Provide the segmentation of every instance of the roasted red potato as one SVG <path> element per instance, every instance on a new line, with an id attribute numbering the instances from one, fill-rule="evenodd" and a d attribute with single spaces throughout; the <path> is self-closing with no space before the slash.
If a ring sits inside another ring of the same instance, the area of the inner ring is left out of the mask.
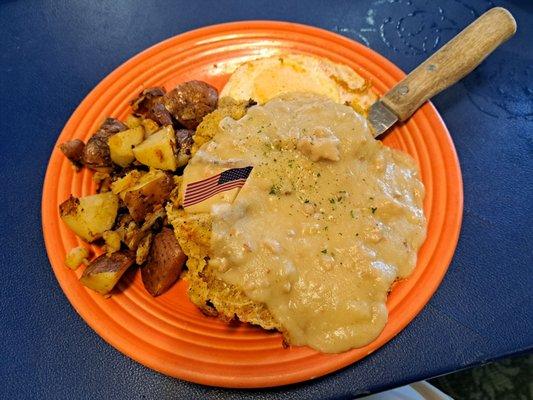
<path id="1" fill-rule="evenodd" d="M 191 150 L 194 142 L 193 137 L 195 132 L 191 130 L 184 129 L 180 129 L 175 132 L 177 152 L 176 157 L 177 166 L 181 167 L 186 165 L 191 157 Z"/>
<path id="2" fill-rule="evenodd" d="M 149 110 L 148 117 L 156 122 L 161 126 L 172 125 L 173 121 L 172 122 L 172 117 L 169 111 L 165 107 L 162 103 L 157 103 Z"/>
<path id="3" fill-rule="evenodd" d="M 98 171 L 107 172 L 112 169 L 112 160 L 111 160 L 109 148 L 107 143 L 107 139 L 93 136 L 87 143 L 84 149 L 83 156 L 82 160 L 84 165 L 94 170 Z"/>
<path id="4" fill-rule="evenodd" d="M 83 150 L 82 161 L 85 166 L 94 170 L 104 172 L 112 171 L 113 165 L 108 144 L 108 139 L 115 134 L 128 129 L 127 126 L 117 119 L 113 118 L 107 118 L 103 123 L 95 134 L 88 141 Z"/>
<path id="5" fill-rule="evenodd" d="M 166 92 L 164 88 L 160 87 L 152 87 L 144 90 L 140 93 L 139 97 L 131 102 L 132 109 L 136 115 L 141 115 L 149 118 L 148 114 L 149 114 L 151 109 L 157 104 L 159 104 L 161 98 Z"/>
<path id="6" fill-rule="evenodd" d="M 60 149 L 67 158 L 78 168 L 80 168 L 82 164 L 82 159 L 85 145 L 84 142 L 79 139 L 75 139 L 64 143 L 59 146 Z"/>
<path id="7" fill-rule="evenodd" d="M 80 278 L 80 282 L 87 287 L 99 293 L 104 294 L 109 293 L 118 282 L 127 269 L 135 262 L 135 256 L 133 253 L 120 251 L 109 255 L 103 254 L 92 261 L 87 267 Z"/>
<path id="8" fill-rule="evenodd" d="M 174 129 L 170 124 L 151 134 L 140 144 L 133 148 L 133 154 L 138 162 L 151 168 L 164 170 L 173 171 L 177 168 L 176 149 L 176 139 Z"/>
<path id="9" fill-rule="evenodd" d="M 119 204 L 119 200 L 117 196 L 111 192 L 97 194 L 78 198 L 71 196 L 59 206 L 60 217 L 69 228 L 80 237 L 88 242 L 91 242 L 101 237 L 104 232 L 111 229 L 115 221 L 117 215 Z"/>
<path id="10" fill-rule="evenodd" d="M 182 272 L 183 266 L 187 258 L 180 246 L 172 230 L 165 227 L 161 232 L 154 236 L 147 262 L 145 266 L 141 268 L 141 274 L 143 283 L 148 292 L 153 296 L 157 296 L 167 291 L 177 280 Z"/>
<path id="11" fill-rule="evenodd" d="M 178 122 L 186 128 L 194 130 L 200 123 L 205 116 L 215 110 L 218 100 L 218 92 L 214 87 L 202 81 L 193 80 L 180 84 L 174 89 L 163 96 L 163 103 L 167 109 Z"/>
<path id="12" fill-rule="evenodd" d="M 171 193 L 175 185 L 172 175 L 162 171 L 157 170 L 153 170 L 143 176 L 135 186 L 125 192 L 123 199 L 124 203 L 133 219 L 138 222 L 144 220 L 147 214 L 153 211 L 157 205 L 162 205 L 165 201 L 169 199 Z"/>
<path id="13" fill-rule="evenodd" d="M 161 126 L 172 125 L 172 117 L 169 111 L 165 107 L 163 103 L 163 97 L 166 93 L 164 88 L 160 87 L 152 87 L 144 90 L 139 96 L 139 97 L 132 102 L 132 109 L 134 110 L 135 114 L 152 120 L 156 122 Z"/>

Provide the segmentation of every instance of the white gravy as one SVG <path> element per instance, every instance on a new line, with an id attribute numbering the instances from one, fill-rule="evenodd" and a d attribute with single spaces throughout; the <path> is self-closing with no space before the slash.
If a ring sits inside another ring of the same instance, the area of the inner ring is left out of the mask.
<path id="1" fill-rule="evenodd" d="M 415 162 L 406 154 L 387 147 L 373 138 L 366 120 L 350 108 L 322 98 L 292 95 L 251 108 L 241 120 L 224 119 L 221 124 L 221 131 L 192 158 L 185 175 L 197 176 L 220 170 L 220 166 L 255 166 L 248 180 L 232 204 L 221 198 L 210 205 L 212 217 L 211 262 L 217 267 L 219 278 L 242 289 L 253 300 L 264 303 L 283 327 L 286 338 L 293 345 L 308 345 L 320 351 L 335 353 L 366 345 L 378 336 L 387 321 L 386 303 L 388 291 L 395 280 L 409 275 L 415 266 L 418 250 L 425 238 L 426 223 L 422 206 L 424 191 Z"/>

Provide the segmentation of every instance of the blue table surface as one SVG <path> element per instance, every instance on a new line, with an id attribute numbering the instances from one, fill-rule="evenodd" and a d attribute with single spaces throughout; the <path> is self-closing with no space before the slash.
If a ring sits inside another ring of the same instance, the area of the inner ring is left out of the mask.
<path id="1" fill-rule="evenodd" d="M 498 2 L 465 0 L 438 2 L 418 0 L 292 1 L 116 1 L 103 1 L 9 1 L 0 3 L 0 191 L 1 235 L 4 249 L 0 252 L 0 398 L 80 398 L 103 399 L 126 398 L 245 398 L 264 399 L 350 398 L 486 362 L 499 357 L 530 351 L 533 346 L 532 223 L 533 76 L 532 65 L 533 1 Z M 461 163 L 465 195 L 464 221 L 457 250 L 443 283 L 424 310 L 403 332 L 373 355 L 338 372 L 310 382 L 271 390 L 236 391 L 201 386 L 161 375 L 129 359 L 104 342 L 81 319 L 64 296 L 52 272 L 43 244 L 40 209 L 42 185 L 48 158 L 61 129 L 77 105 L 102 78 L 136 53 L 166 38 L 202 26 L 229 21 L 255 19 L 287 20 L 322 27 L 366 44 L 408 72 L 481 13 L 494 5 L 506 6 L 517 19 L 518 33 L 465 79 L 433 99 L 453 137 Z"/>

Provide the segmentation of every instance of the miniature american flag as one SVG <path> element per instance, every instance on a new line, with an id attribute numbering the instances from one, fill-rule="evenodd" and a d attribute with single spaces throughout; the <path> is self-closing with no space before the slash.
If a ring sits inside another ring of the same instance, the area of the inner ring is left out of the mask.
<path id="1" fill-rule="evenodd" d="M 186 207 L 199 203 L 219 193 L 227 191 L 236 188 L 241 188 L 245 183 L 253 167 L 251 166 L 241 168 L 236 168 L 230 169 L 206 179 L 191 183 L 186 186 L 183 206 Z"/>

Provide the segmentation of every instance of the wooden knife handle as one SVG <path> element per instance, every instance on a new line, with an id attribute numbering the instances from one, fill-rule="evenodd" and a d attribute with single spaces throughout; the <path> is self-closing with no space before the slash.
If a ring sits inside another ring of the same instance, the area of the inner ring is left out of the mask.
<path id="1" fill-rule="evenodd" d="M 501 44 L 513 36 L 516 31 L 516 22 L 508 10 L 496 6 L 483 14 L 423 63 L 415 69 L 386 94 L 381 98 L 382 102 L 398 116 L 399 120 L 403 121 L 410 117 L 424 102 L 461 79 L 477 66 L 494 50 Z"/>

